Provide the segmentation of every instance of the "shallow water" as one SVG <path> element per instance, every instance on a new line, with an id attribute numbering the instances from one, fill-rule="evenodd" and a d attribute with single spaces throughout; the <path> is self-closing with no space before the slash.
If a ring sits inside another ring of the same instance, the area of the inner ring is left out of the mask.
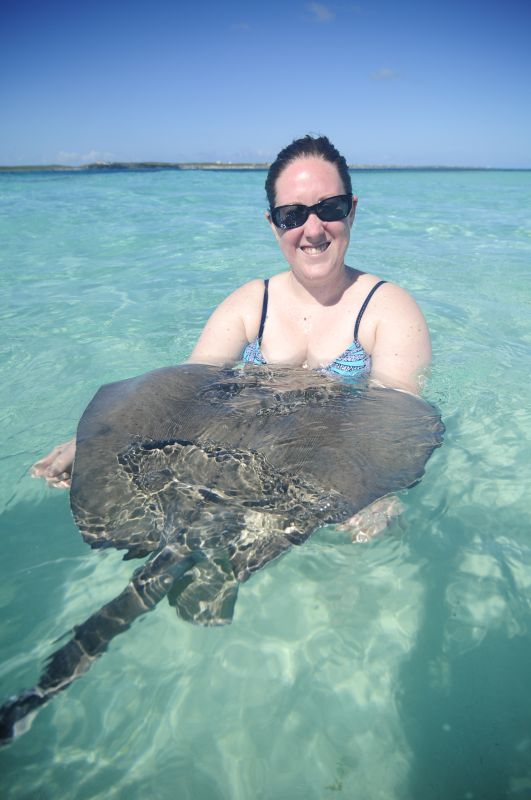
<path id="1" fill-rule="evenodd" d="M 260 799 L 327 798 L 531 798 L 531 608 L 531 530 L 529 509 L 531 421 L 527 389 L 531 367 L 530 325 L 531 172 L 360 172 L 352 175 L 360 199 L 348 262 L 408 287 L 422 306 L 432 331 L 435 367 L 425 396 L 439 406 L 447 427 L 445 445 L 432 456 L 422 483 L 401 495 L 406 510 L 387 534 L 367 544 L 351 544 L 346 534 L 328 527 L 241 587 L 233 625 L 217 629 L 194 628 L 178 619 L 166 602 L 120 637 L 85 677 L 41 711 L 29 732 L 0 753 L 0 772 L 5 794 L 11 798 L 126 798 Z M 33 460 L 73 432 L 78 417 L 98 385 L 185 359 L 211 309 L 239 282 L 284 268 L 264 217 L 263 173 L 161 172 L 0 175 L 0 293 L 2 305 L 0 412 L 4 433 L 0 494 L 3 553 L 0 584 L 2 606 L 0 688 L 2 697 L 33 685 L 56 640 L 123 589 L 133 569 L 117 552 L 90 552 L 71 521 L 66 493 L 51 491 L 26 473 Z"/>

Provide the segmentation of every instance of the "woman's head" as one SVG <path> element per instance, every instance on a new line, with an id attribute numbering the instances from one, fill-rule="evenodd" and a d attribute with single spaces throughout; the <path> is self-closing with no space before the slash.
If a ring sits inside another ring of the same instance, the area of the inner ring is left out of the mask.
<path id="1" fill-rule="evenodd" d="M 323 158 L 321 154 L 303 153 L 297 147 L 297 156 L 283 163 L 283 167 L 274 181 L 274 208 L 265 213 L 273 233 L 296 278 L 305 285 L 313 287 L 344 280 L 345 258 L 356 208 L 356 200 L 350 193 L 345 196 L 345 189 L 350 187 L 350 181 L 346 182 L 339 169 L 336 161 Z"/>
<path id="2" fill-rule="evenodd" d="M 317 157 L 329 162 L 335 166 L 338 172 L 346 194 L 352 193 L 351 181 L 346 160 L 332 144 L 326 136 L 314 137 L 308 135 L 295 140 L 281 151 L 269 169 L 265 185 L 269 208 L 273 209 L 276 204 L 276 185 L 279 177 L 289 164 L 300 158 Z"/>

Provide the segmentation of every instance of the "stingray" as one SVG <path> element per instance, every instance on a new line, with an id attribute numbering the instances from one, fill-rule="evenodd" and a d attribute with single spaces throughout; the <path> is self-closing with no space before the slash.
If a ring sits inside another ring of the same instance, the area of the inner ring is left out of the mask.
<path id="1" fill-rule="evenodd" d="M 80 419 L 70 495 L 71 511 L 84 540 L 92 547 L 125 549 L 124 559 L 145 559 L 122 592 L 74 629 L 71 639 L 51 655 L 35 687 L 8 700 L 0 710 L 0 738 L 4 743 L 28 729 L 38 709 L 83 674 L 106 649 L 111 641 L 166 596 L 181 619 L 200 625 L 225 625 L 232 620 L 239 584 L 296 545 L 302 545 L 319 526 L 343 522 L 385 494 L 410 487 L 419 481 L 431 452 L 442 442 L 443 426 L 437 410 L 419 398 L 400 391 L 341 382 L 330 376 L 302 369 L 247 367 L 222 368 L 199 365 L 180 365 L 101 387 Z"/>

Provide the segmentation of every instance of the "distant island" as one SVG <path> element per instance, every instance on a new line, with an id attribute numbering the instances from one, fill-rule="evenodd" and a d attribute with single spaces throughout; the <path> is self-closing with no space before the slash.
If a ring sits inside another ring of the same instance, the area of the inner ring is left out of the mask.
<path id="1" fill-rule="evenodd" d="M 110 171 L 191 170 L 229 171 L 268 171 L 270 163 L 246 162 L 242 163 L 224 162 L 164 162 L 154 161 L 152 162 L 97 162 L 80 166 L 62 165 L 40 165 L 0 166 L 0 172 L 27 172 L 36 171 L 55 172 Z M 428 166 L 349 164 L 349 170 L 356 171 L 434 171 L 464 171 L 505 170 L 505 168 L 450 166 L 433 165 Z M 506 168 L 510 170 L 518 170 L 518 168 Z"/>
<path id="2" fill-rule="evenodd" d="M 164 162 L 154 161 L 152 162 L 97 162 L 78 166 L 64 165 L 54 165 L 0 166 L 0 171 L 120 171 L 143 170 L 268 170 L 269 164 L 262 163 L 250 163 L 200 162 Z"/>

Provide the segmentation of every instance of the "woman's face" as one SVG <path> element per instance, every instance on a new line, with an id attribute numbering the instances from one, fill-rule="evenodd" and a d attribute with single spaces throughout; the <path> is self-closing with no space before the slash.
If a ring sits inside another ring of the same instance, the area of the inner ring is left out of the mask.
<path id="1" fill-rule="evenodd" d="M 355 204 L 346 219 L 334 222 L 323 222 L 315 214 L 311 214 L 304 225 L 290 230 L 279 229 L 270 221 L 275 236 L 285 257 L 295 274 L 301 281 L 315 286 L 320 285 L 341 274 L 344 267 L 344 261 L 350 238 L 350 231 L 354 218 Z M 337 169 L 334 164 L 318 157 L 300 157 L 291 163 L 282 172 L 276 182 L 275 205 L 303 204 L 309 206 L 329 197 L 345 194 L 345 189 Z"/>

